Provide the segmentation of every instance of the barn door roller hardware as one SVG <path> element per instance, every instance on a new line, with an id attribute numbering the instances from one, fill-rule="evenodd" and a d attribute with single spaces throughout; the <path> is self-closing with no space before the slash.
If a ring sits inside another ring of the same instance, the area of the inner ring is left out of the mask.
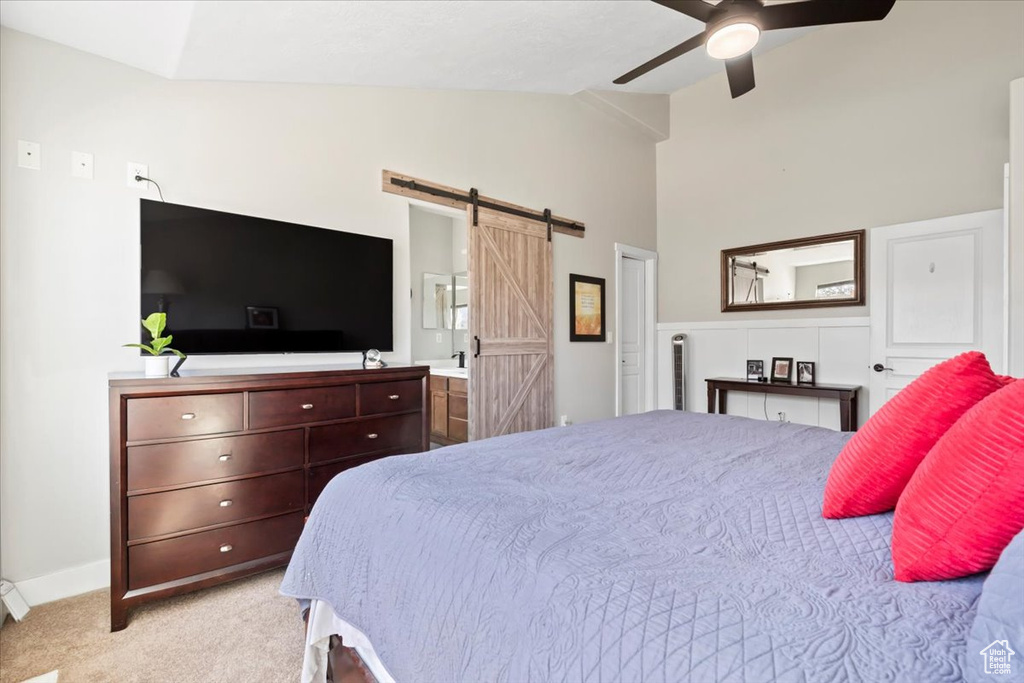
<path id="1" fill-rule="evenodd" d="M 399 194 L 422 194 L 448 201 L 438 202 L 449 205 L 473 206 L 473 224 L 477 225 L 478 211 L 480 207 L 540 222 L 547 226 L 549 240 L 553 231 L 583 238 L 586 227 L 581 223 L 553 216 L 549 209 L 539 212 L 482 197 L 475 187 L 467 193 L 450 188 L 441 187 L 418 180 L 399 176 L 384 170 L 384 191 Z"/>

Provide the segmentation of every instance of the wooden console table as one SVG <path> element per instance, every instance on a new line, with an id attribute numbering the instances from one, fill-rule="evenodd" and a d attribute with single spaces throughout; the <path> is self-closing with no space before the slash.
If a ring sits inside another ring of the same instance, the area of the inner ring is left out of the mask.
<path id="1" fill-rule="evenodd" d="M 798 384 L 748 381 L 743 379 L 718 377 L 706 379 L 707 387 L 707 412 L 714 415 L 717 401 L 717 412 L 725 415 L 727 404 L 727 392 L 731 390 L 743 392 L 839 399 L 840 405 L 840 422 L 842 432 L 856 431 L 858 425 L 857 394 L 861 386 L 855 385 L 821 384 Z"/>

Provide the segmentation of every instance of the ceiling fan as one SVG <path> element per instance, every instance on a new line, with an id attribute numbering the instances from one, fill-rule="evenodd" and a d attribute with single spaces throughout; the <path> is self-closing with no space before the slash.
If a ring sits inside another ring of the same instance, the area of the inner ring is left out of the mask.
<path id="1" fill-rule="evenodd" d="M 659 4 L 706 23 L 705 30 L 614 80 L 615 84 L 624 84 L 704 44 L 710 57 L 724 61 L 732 97 L 737 98 L 755 87 L 752 52 L 763 31 L 778 29 L 816 26 L 820 25 L 880 20 L 886 17 L 896 0 L 809 0 L 771 3 L 767 0 L 721 0 L 717 5 L 701 0 L 653 0 Z"/>

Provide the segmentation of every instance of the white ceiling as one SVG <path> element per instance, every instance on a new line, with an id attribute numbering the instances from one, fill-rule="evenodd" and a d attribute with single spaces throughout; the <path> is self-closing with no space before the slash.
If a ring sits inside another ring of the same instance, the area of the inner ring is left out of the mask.
<path id="1" fill-rule="evenodd" d="M 702 49 L 694 51 L 624 86 L 614 86 L 611 80 L 702 30 L 702 23 L 647 0 L 523 0 L 501 1 L 431 0 L 262 2 L 226 0 L 64 1 L 4 0 L 0 5 L 0 24 L 167 77 L 180 79 L 313 83 L 424 88 L 519 91 L 570 94 L 589 89 L 667 94 L 722 71 L 722 63 L 708 58 Z M 755 52 L 762 53 L 806 33 L 806 29 L 767 32 Z"/>

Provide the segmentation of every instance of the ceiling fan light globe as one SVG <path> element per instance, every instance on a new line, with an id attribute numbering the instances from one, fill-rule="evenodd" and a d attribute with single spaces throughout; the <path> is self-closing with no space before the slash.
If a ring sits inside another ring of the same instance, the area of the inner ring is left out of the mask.
<path id="1" fill-rule="evenodd" d="M 749 52 L 756 46 L 760 36 L 760 30 L 755 24 L 747 22 L 739 22 L 723 26 L 712 33 L 706 41 L 707 54 L 713 58 L 723 60 L 739 57 Z"/>

